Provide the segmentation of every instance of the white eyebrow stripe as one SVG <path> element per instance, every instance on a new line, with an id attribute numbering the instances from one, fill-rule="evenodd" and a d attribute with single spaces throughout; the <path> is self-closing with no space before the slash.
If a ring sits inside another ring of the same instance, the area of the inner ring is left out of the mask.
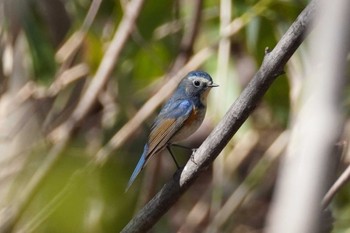
<path id="1" fill-rule="evenodd" d="M 203 82 L 210 82 L 210 80 L 206 78 L 202 77 L 194 76 L 188 77 L 191 79 L 195 79 L 199 80 Z"/>

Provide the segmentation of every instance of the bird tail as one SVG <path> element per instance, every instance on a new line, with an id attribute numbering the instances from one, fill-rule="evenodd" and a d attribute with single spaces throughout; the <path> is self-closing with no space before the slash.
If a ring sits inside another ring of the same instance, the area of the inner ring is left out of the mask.
<path id="1" fill-rule="evenodd" d="M 136 178 L 143 168 L 146 162 L 146 156 L 148 152 L 148 148 L 147 143 L 144 148 L 143 155 L 142 153 L 141 157 L 138 162 L 128 182 L 127 188 L 126 188 L 125 192 L 127 192 L 130 187 L 133 183 Z"/>

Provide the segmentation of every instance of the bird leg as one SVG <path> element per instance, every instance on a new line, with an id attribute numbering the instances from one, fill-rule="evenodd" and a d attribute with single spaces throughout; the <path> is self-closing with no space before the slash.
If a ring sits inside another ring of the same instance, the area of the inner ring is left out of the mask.
<path id="1" fill-rule="evenodd" d="M 185 146 L 177 144 L 170 144 L 168 145 L 173 146 L 185 149 L 193 151 L 192 152 L 192 154 L 195 153 L 198 148 L 192 148 Z"/>
<path id="2" fill-rule="evenodd" d="M 169 143 L 167 147 L 175 162 L 177 164 L 175 159 L 174 158 L 173 154 L 170 151 L 170 146 L 173 146 L 185 149 L 192 151 L 192 153 L 190 157 L 191 161 L 197 165 L 197 164 L 194 160 L 194 154 L 197 150 L 199 148 L 192 148 L 182 145 Z"/>
<path id="3" fill-rule="evenodd" d="M 190 157 L 190 159 L 194 164 L 198 165 L 195 161 L 194 157 L 194 153 L 195 153 L 197 149 L 194 149 L 192 150 L 193 152 Z"/>
<path id="4" fill-rule="evenodd" d="M 172 145 L 168 144 L 166 147 L 169 152 L 171 155 L 176 165 L 177 169 L 180 169 L 180 167 L 177 162 L 172 152 L 170 146 Z"/>

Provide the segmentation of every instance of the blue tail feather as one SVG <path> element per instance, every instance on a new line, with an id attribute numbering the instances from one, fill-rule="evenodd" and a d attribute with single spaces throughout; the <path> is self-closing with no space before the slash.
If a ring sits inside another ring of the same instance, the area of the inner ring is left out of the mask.
<path id="1" fill-rule="evenodd" d="M 146 160 L 146 156 L 148 152 L 148 147 L 149 146 L 145 145 L 143 153 L 136 166 L 130 178 L 126 189 L 125 192 L 128 190 L 136 178 L 143 168 L 145 164 Z"/>

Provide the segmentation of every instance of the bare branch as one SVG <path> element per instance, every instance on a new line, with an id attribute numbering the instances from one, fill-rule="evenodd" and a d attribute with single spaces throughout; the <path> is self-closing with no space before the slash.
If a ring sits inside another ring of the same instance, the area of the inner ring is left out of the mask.
<path id="1" fill-rule="evenodd" d="M 89 11 L 88 12 L 80 29 L 71 36 L 66 42 L 58 51 L 56 54 L 56 59 L 57 61 L 62 63 L 68 60 L 73 57 L 74 53 L 75 54 L 82 44 L 83 39 L 84 39 L 87 32 L 91 26 L 93 22 L 100 7 L 102 0 L 94 0 L 90 5 Z"/>
<path id="2" fill-rule="evenodd" d="M 324 209 L 327 208 L 327 207 L 335 195 L 350 179 L 350 167 L 349 165 L 346 169 L 336 181 L 331 187 L 325 195 L 322 201 L 322 206 Z"/>

